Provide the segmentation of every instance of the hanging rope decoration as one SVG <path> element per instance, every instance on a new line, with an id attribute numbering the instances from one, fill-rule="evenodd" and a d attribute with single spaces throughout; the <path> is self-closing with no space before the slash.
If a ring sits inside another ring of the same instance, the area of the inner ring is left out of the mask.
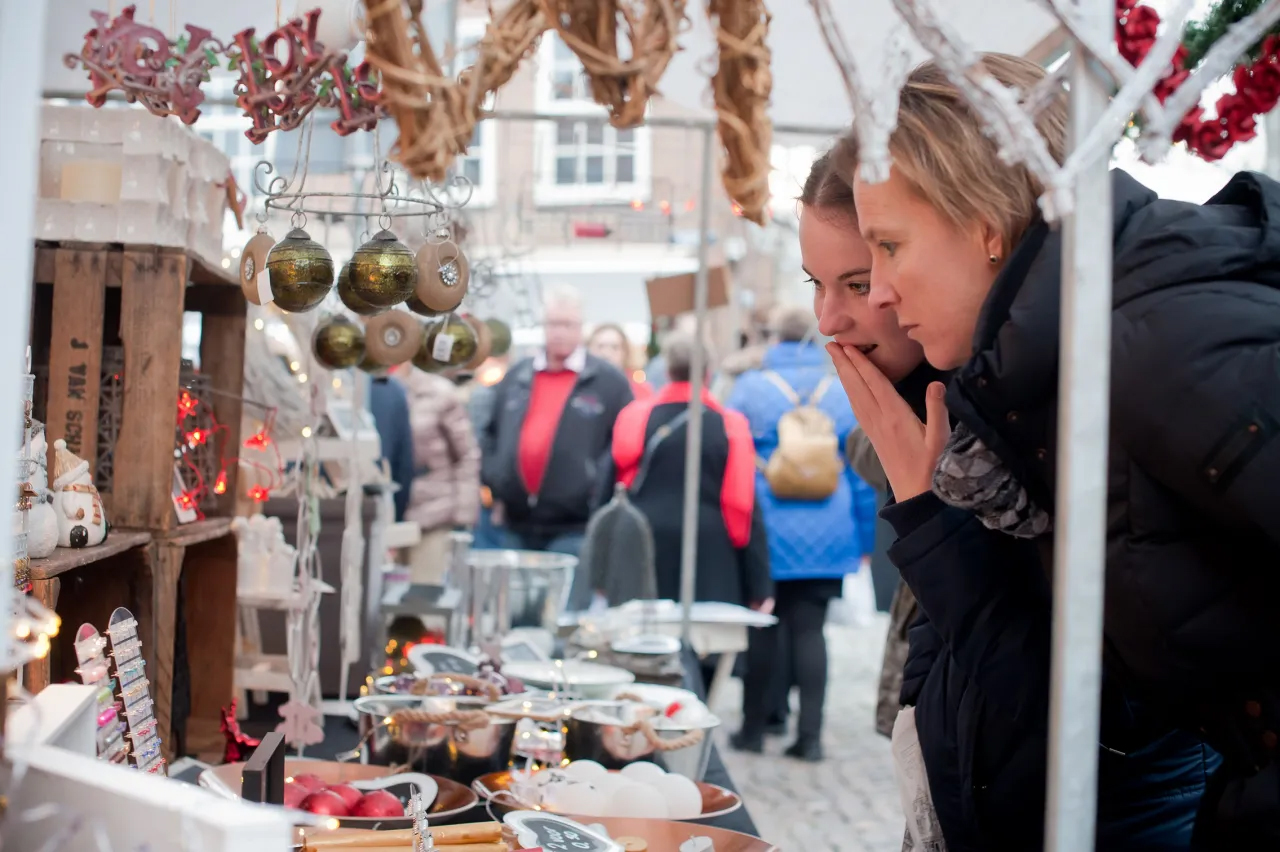
<path id="1" fill-rule="evenodd" d="M 510 80 L 524 56 L 531 51 L 547 23 L 533 0 L 518 0 L 491 21 L 479 46 L 478 75 L 474 68 L 458 80 L 448 77 L 438 56 L 430 44 L 421 18 L 422 2 L 409 2 L 407 18 L 402 0 L 367 0 L 367 61 L 382 74 L 383 102 L 396 120 L 400 133 L 391 155 L 413 178 L 442 182 L 447 180 L 450 167 L 470 142 L 486 97 Z"/>
<path id="2" fill-rule="evenodd" d="M 714 102 L 718 115 L 718 131 L 726 154 L 722 174 L 725 190 L 741 210 L 741 215 L 760 226 L 764 224 L 765 209 L 770 197 L 768 182 L 773 128 L 767 112 L 773 83 L 770 69 L 771 53 L 766 43 L 771 18 L 762 0 L 708 0 L 708 14 L 716 28 L 716 36 L 719 47 L 718 64 L 711 82 Z"/>
<path id="3" fill-rule="evenodd" d="M 649 100 L 657 91 L 658 82 L 678 48 L 677 37 L 689 24 L 683 0 L 541 0 L 547 19 L 565 44 L 578 58 L 585 69 L 593 99 L 608 109 L 611 125 L 624 129 L 642 124 Z M 619 18 L 623 24 L 622 33 L 630 47 L 630 59 L 621 59 L 619 51 Z"/>

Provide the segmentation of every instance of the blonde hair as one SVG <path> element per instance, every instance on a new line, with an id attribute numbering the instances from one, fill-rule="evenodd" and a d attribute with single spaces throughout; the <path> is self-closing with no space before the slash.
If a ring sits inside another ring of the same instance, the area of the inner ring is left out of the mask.
<path id="1" fill-rule="evenodd" d="M 1037 202 L 1045 187 L 1025 165 L 1004 163 L 995 142 L 985 132 L 983 121 L 935 61 L 929 60 L 912 71 L 901 91 L 897 126 L 889 142 L 894 168 L 926 202 L 959 228 L 968 228 L 979 222 L 989 224 L 1001 234 L 1006 254 L 1038 216 Z M 1006 54 L 984 53 L 979 60 L 983 70 L 1001 84 L 1026 94 L 1047 75 L 1045 69 L 1030 61 Z M 1035 126 L 1046 142 L 1050 154 L 1059 163 L 1064 161 L 1068 112 L 1065 91 L 1054 96 L 1035 116 Z M 839 141 L 832 153 L 837 172 L 852 185 L 858 161 L 858 143 L 852 131 Z"/>

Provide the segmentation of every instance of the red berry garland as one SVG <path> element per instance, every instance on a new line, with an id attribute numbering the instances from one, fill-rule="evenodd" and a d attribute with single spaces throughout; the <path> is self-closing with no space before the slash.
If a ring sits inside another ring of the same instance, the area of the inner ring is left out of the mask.
<path id="1" fill-rule="evenodd" d="M 1235 91 L 1221 95 L 1215 105 L 1215 117 L 1206 117 L 1203 107 L 1196 106 L 1187 112 L 1173 136 L 1174 142 L 1185 142 L 1189 149 L 1207 161 L 1219 161 L 1235 144 L 1256 138 L 1256 116 L 1270 112 L 1280 101 L 1280 37 L 1272 34 L 1263 41 L 1257 60 L 1250 64 L 1238 65 L 1232 75 Z M 1116 40 L 1120 54 L 1135 67 L 1143 60 L 1156 41 L 1160 20 L 1159 14 L 1150 7 L 1138 4 L 1138 0 L 1116 0 Z M 1179 45 L 1170 71 L 1154 89 L 1155 96 L 1162 104 L 1190 75 L 1190 69 L 1185 67 L 1187 48 Z"/>

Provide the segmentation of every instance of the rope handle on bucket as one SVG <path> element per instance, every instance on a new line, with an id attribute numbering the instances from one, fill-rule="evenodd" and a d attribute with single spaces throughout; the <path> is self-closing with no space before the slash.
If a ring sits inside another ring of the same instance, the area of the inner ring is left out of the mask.
<path id="1" fill-rule="evenodd" d="M 488 714 L 481 710 L 463 710 L 433 711 L 417 709 L 401 709 L 391 714 L 386 724 L 390 728 L 393 740 L 402 745 L 412 744 L 418 741 L 407 735 L 405 726 L 415 724 L 455 724 L 463 731 L 473 731 L 487 727 L 490 723 Z"/>
<path id="2" fill-rule="evenodd" d="M 502 696 L 501 690 L 494 684 L 466 674 L 444 673 L 433 673 L 425 678 L 417 680 L 411 685 L 411 693 L 415 695 L 427 695 L 433 683 L 455 681 L 470 689 L 483 691 L 488 699 L 493 702 L 500 700 Z"/>
<path id="3" fill-rule="evenodd" d="M 642 734 L 652 749 L 659 752 L 675 751 L 693 746 L 701 742 L 705 736 L 705 730 L 697 729 L 689 731 L 679 737 L 668 739 L 661 738 L 648 719 L 640 719 L 627 726 L 621 727 L 620 731 L 625 735 Z"/>

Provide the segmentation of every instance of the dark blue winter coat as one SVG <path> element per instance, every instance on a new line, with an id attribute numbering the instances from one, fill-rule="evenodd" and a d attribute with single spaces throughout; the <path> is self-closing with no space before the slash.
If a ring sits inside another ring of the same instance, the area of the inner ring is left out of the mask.
<path id="1" fill-rule="evenodd" d="M 950 852 L 1041 849 L 1043 844 L 1050 653 L 1051 596 L 1038 544 L 986 529 L 970 512 L 947 506 L 929 492 L 900 504 L 891 504 L 882 513 L 900 535 L 888 553 L 919 602 L 921 615 L 909 633 L 910 649 L 903 680 L 902 704 L 916 706 L 916 724 L 935 806 Z M 1198 738 L 1169 728 L 1105 674 L 1100 745 L 1097 852 L 1169 852 L 1188 850 L 1207 777 L 1221 762 Z"/>
<path id="2" fill-rule="evenodd" d="M 757 498 L 762 510 L 769 541 L 772 576 L 776 581 L 842 577 L 857 570 L 861 558 L 874 550 L 876 494 L 844 461 L 845 473 L 836 490 L 828 499 L 815 501 L 781 500 L 774 497 L 762 472 L 757 472 Z M 846 394 L 834 375 L 827 352 L 821 347 L 810 343 L 783 342 L 771 346 L 765 354 L 763 369 L 777 372 L 802 400 L 807 400 L 825 376 L 830 374 L 833 380 L 817 406 L 833 420 L 840 448 L 857 425 Z M 744 414 L 750 423 L 758 457 L 766 461 L 778 446 L 778 420 L 794 406 L 762 370 L 749 370 L 738 378 L 725 405 Z"/>

